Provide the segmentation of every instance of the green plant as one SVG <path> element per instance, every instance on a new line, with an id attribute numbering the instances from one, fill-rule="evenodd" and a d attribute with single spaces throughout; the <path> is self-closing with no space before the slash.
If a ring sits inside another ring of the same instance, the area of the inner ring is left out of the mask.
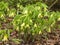
<path id="1" fill-rule="evenodd" d="M 47 6 L 44 3 L 38 2 L 38 3 L 32 5 L 27 5 L 26 7 L 23 8 L 22 14 L 18 15 L 15 16 L 13 20 L 13 24 L 16 30 L 19 30 L 21 32 L 23 31 L 24 33 L 29 33 L 29 32 L 32 33 L 32 36 L 33 34 L 39 34 L 43 32 L 45 28 L 47 31 L 49 31 L 50 27 L 49 27 L 49 29 L 47 27 L 50 26 L 51 24 L 48 23 L 53 23 L 53 22 L 51 22 L 51 19 L 52 19 L 51 15 L 49 15 L 49 13 L 47 9 Z M 47 16 L 48 18 L 47 19 L 44 19 L 45 16 Z M 34 9 L 32 10 L 32 9 Z M 43 11 L 42 11 L 43 10 Z M 49 17 L 50 16 L 50 17 Z M 51 18 L 51 19 L 50 19 Z M 49 21 L 50 21 L 50 22 Z"/>

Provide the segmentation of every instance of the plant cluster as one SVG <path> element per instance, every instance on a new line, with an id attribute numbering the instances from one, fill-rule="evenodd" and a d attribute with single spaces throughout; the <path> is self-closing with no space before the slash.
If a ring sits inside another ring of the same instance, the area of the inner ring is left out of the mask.
<path id="1" fill-rule="evenodd" d="M 40 1 L 41 2 L 38 2 L 30 4 L 26 4 L 25 6 L 23 5 L 24 3 L 22 5 L 23 0 L 22 1 L 21 3 L 17 3 L 22 0 L 18 0 L 16 1 L 12 0 L 10 3 L 10 1 L 4 2 L 6 1 L 1 1 L 0 4 L 0 41 L 6 41 L 11 40 L 18 43 L 20 40 L 20 38 L 19 37 L 22 37 L 20 35 L 22 34 L 26 36 L 29 36 L 26 34 L 31 34 L 31 36 L 38 34 L 38 35 L 43 33 L 46 32 L 51 32 L 51 30 L 54 30 L 59 27 L 60 28 L 59 24 L 57 24 L 60 20 L 60 12 L 56 11 L 58 12 L 53 12 L 55 11 L 51 12 L 47 9 L 48 7 L 48 6 Z M 10 39 L 11 35 L 11 34 L 13 31 L 17 31 L 18 32 L 18 36 L 19 34 L 18 38 L 15 38 Z M 11 30 L 10 26 L 14 26 L 13 27 Z M 2 29 L 2 27 L 5 27 L 5 28 Z M 11 6 L 10 4 L 11 2 Z M 28 0 L 27 1 L 28 3 Z M 26 1 L 25 0 L 25 2 L 26 2 Z M 29 2 L 30 2 L 30 1 L 29 0 Z M 17 4 L 14 4 L 15 3 Z M 15 6 L 14 7 L 14 5 L 15 5 Z M 2 26 L 2 25 L 3 25 L 4 26 Z"/>

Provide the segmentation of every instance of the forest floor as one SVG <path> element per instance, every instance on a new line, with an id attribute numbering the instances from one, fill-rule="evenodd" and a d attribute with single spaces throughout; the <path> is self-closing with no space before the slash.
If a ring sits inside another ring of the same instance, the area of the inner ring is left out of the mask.
<path id="1" fill-rule="evenodd" d="M 55 30 L 57 31 L 53 31 L 50 33 L 44 34 L 39 36 L 35 36 L 35 40 L 33 42 L 31 39 L 30 43 L 28 40 L 26 43 L 21 43 L 21 45 L 60 45 L 60 30 Z"/>
<path id="2" fill-rule="evenodd" d="M 54 30 L 56 31 L 52 30 L 51 33 L 46 33 L 39 35 L 35 35 L 34 37 L 30 35 L 27 34 L 27 35 L 26 39 L 23 39 L 26 37 L 22 36 L 21 35 L 21 39 L 24 40 L 19 43 L 21 44 L 17 44 L 11 41 L 5 42 L 0 42 L 0 45 L 60 45 L 60 30 L 58 29 Z M 4 28 L 13 29 L 13 26 L 8 24 L 10 23 L 9 22 L 13 21 L 12 20 L 12 18 L 8 18 L 7 20 L 6 18 L 7 22 L 2 22 L 0 21 L 2 26 L 1 29 L 6 29 Z M 11 33 L 11 36 L 16 38 L 19 37 L 18 34 L 18 33 L 19 32 L 15 31 Z"/>

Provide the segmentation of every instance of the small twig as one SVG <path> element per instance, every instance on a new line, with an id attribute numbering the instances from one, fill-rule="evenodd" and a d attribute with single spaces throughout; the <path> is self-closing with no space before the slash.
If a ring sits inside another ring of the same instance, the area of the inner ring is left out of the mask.
<path id="1" fill-rule="evenodd" d="M 53 2 L 48 9 L 52 9 L 50 8 L 52 7 L 56 4 L 58 0 L 56 0 L 55 2 L 54 0 L 54 4 Z"/>

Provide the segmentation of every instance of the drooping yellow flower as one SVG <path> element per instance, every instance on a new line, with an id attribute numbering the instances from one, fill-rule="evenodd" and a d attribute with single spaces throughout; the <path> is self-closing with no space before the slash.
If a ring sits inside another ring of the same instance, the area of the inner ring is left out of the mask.
<path id="1" fill-rule="evenodd" d="M 22 13 L 25 14 L 29 13 L 28 12 L 28 10 L 26 10 Z"/>
<path id="2" fill-rule="evenodd" d="M 13 12 L 9 14 L 9 17 L 14 17 L 15 13 L 14 15 L 14 12 Z"/>
<path id="3" fill-rule="evenodd" d="M 34 24 L 34 27 L 37 27 L 37 24 Z"/>
<path id="4" fill-rule="evenodd" d="M 25 28 L 30 28 L 29 24 L 26 24 Z"/>
<path id="5" fill-rule="evenodd" d="M 39 31 L 39 35 L 40 34 L 43 32 Z"/>
<path id="6" fill-rule="evenodd" d="M 8 41 L 8 38 L 7 34 L 5 34 L 2 41 Z"/>
<path id="7" fill-rule="evenodd" d="M 21 28 L 22 30 L 25 25 L 25 23 L 23 23 L 21 24 Z"/>
<path id="8" fill-rule="evenodd" d="M 1 17 L 4 17 L 3 14 L 0 14 Z"/>
<path id="9" fill-rule="evenodd" d="M 17 26 L 16 30 L 19 31 L 19 27 Z"/>
<path id="10" fill-rule="evenodd" d="M 20 4 L 17 4 L 17 7 L 20 7 Z"/>
<path id="11" fill-rule="evenodd" d="M 58 21 L 60 21 L 60 18 L 58 18 Z"/>
<path id="12" fill-rule="evenodd" d="M 31 22 L 32 22 L 31 18 L 30 21 Z"/>
<path id="13" fill-rule="evenodd" d="M 39 13 L 38 18 L 42 17 L 40 18 L 44 17 L 40 14 L 42 13 Z"/>
<path id="14" fill-rule="evenodd" d="M 22 22 L 21 27 L 25 26 L 25 23 L 23 23 Z"/>
<path id="15" fill-rule="evenodd" d="M 41 14 L 42 13 L 39 13 L 38 18 L 40 18 Z"/>

